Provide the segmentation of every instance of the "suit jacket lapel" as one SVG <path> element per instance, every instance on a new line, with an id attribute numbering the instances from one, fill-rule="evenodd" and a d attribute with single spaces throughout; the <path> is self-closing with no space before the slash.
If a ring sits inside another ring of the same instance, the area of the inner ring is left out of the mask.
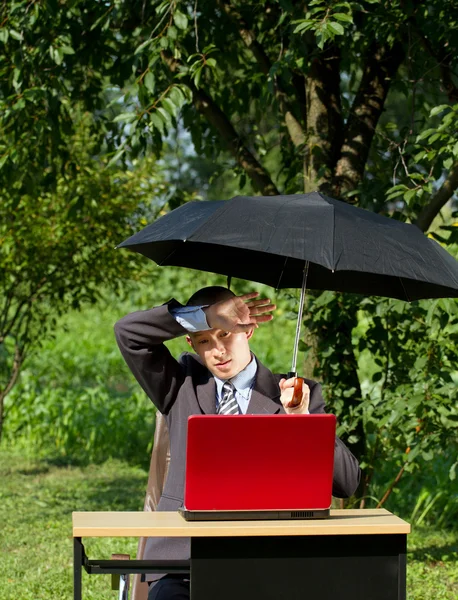
<path id="1" fill-rule="evenodd" d="M 216 414 L 216 384 L 214 378 L 205 366 L 201 363 L 199 358 L 192 355 L 199 367 L 195 381 L 196 396 L 199 406 L 204 414 Z"/>
<path id="2" fill-rule="evenodd" d="M 257 370 L 256 381 L 251 396 L 247 411 L 247 414 L 276 414 L 285 412 L 280 401 L 280 392 L 277 378 L 256 358 L 258 370 Z"/>
<path id="3" fill-rule="evenodd" d="M 216 414 L 216 384 L 214 378 L 210 376 L 206 382 L 203 382 L 197 385 L 196 390 L 198 403 L 204 414 Z"/>

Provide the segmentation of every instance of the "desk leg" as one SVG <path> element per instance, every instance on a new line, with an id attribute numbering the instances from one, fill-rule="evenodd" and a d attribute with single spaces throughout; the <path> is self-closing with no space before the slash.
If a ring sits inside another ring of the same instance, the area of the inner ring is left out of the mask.
<path id="1" fill-rule="evenodd" d="M 82 542 L 80 537 L 75 537 L 74 540 L 74 600 L 82 600 L 82 571 L 84 550 L 83 547 Z"/>
<path id="2" fill-rule="evenodd" d="M 406 600 L 405 571 L 406 535 L 383 535 L 313 536 L 217 538 L 191 538 L 191 600 L 277 600 L 281 599 L 298 600 Z"/>

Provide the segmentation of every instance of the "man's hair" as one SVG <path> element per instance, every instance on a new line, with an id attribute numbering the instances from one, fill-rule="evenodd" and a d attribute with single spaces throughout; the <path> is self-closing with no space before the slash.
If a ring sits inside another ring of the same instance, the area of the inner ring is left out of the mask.
<path id="1" fill-rule="evenodd" d="M 211 305 L 217 302 L 226 300 L 236 295 L 230 290 L 226 288 L 219 286 L 209 286 L 211 287 L 206 287 L 199 290 L 192 295 L 187 302 L 185 306 L 196 306 Z"/>

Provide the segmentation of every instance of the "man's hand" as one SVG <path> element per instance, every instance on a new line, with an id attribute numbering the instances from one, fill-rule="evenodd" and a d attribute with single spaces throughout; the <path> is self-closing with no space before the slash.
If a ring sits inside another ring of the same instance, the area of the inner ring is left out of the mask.
<path id="1" fill-rule="evenodd" d="M 270 313 L 276 309 L 276 305 L 270 303 L 270 299 L 255 299 L 259 294 L 257 291 L 251 293 L 233 297 L 223 301 L 218 302 L 203 309 L 206 315 L 208 325 L 213 329 L 220 329 L 224 331 L 235 333 L 246 332 L 264 322 L 271 321 L 274 317 Z"/>
<path id="2" fill-rule="evenodd" d="M 308 412 L 310 397 L 310 388 L 304 381 L 302 388 L 302 400 L 300 404 L 293 408 L 287 407 L 293 398 L 295 378 L 286 379 L 282 378 L 279 383 L 281 394 L 280 399 L 284 408 L 286 413 L 291 414 L 307 414 Z"/>

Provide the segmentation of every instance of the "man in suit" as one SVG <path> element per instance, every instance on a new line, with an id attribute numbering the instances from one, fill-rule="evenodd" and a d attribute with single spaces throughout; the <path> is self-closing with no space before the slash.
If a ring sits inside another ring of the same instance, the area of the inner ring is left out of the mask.
<path id="1" fill-rule="evenodd" d="M 115 324 L 116 338 L 122 354 L 133 374 L 160 412 L 166 416 L 169 433 L 171 457 L 167 479 L 157 509 L 165 511 L 176 510 L 183 505 L 187 425 L 188 417 L 193 414 L 215 414 L 224 411 L 225 393 L 222 386 L 229 380 L 232 384 L 236 402 L 234 412 L 244 414 L 284 414 L 325 413 L 320 384 L 311 380 L 304 380 L 301 403 L 293 409 L 289 407 L 293 394 L 294 379 L 270 372 L 250 351 L 249 342 L 257 326 L 272 320 L 275 307 L 268 299 L 258 299 L 257 292 L 236 297 L 230 290 L 218 286 L 198 290 L 188 301 L 185 307 L 173 300 L 162 306 L 128 315 Z M 359 484 L 360 470 L 356 459 L 340 440 L 336 437 L 333 485 L 333 496 L 347 497 L 353 494 Z M 190 554 L 189 538 L 148 538 L 143 556 L 147 559 L 187 559 Z M 168 575 L 150 586 L 149 600 L 177 600 L 189 597 L 189 582 L 180 577 Z M 184 353 L 175 361 L 163 342 L 183 335 L 196 354 Z M 156 576 L 150 575 L 146 579 L 153 582 Z"/>

